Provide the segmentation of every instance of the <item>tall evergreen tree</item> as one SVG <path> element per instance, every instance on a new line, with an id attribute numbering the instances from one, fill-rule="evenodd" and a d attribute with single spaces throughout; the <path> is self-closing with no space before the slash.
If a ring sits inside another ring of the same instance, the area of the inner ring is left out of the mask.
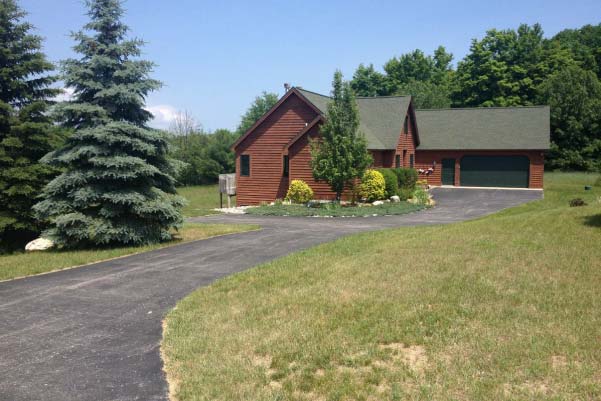
<path id="1" fill-rule="evenodd" d="M 75 130 L 65 146 L 44 157 L 47 162 L 63 167 L 65 171 L 46 187 L 43 194 L 45 199 L 34 207 L 38 215 L 51 220 L 52 226 L 46 234 L 62 246 L 94 246 L 108 244 L 143 244 L 171 239 L 170 228 L 179 227 L 183 220 L 180 211 L 182 200 L 174 194 L 173 163 L 167 158 L 168 142 L 163 133 L 149 129 L 146 124 L 153 116 L 143 108 L 147 94 L 160 87 L 160 82 L 149 77 L 154 63 L 138 59 L 143 41 L 126 39 L 128 28 L 120 20 L 123 13 L 120 0 L 88 0 L 87 4 L 90 21 L 83 30 L 72 35 L 77 43 L 74 49 L 83 56 L 79 59 L 70 59 L 63 63 L 64 80 L 67 86 L 74 89 L 74 99 L 60 106 L 58 114 L 64 125 Z"/>
<path id="2" fill-rule="evenodd" d="M 39 159 L 59 144 L 61 136 L 48 117 L 49 99 L 59 93 L 50 86 L 56 81 L 55 77 L 49 74 L 53 67 L 41 50 L 42 39 L 38 36 L 31 34 L 32 25 L 22 20 L 26 14 L 18 6 L 15 0 L 0 0 L 0 250 L 8 250 L 19 247 L 39 234 L 43 226 L 33 215 L 32 208 L 36 197 L 42 189 L 57 173 L 55 168 L 39 163 Z"/>
<path id="3" fill-rule="evenodd" d="M 332 191 L 336 193 L 336 199 L 340 200 L 344 189 L 352 185 L 356 179 L 362 177 L 364 172 L 371 163 L 372 159 L 367 149 L 367 143 L 365 138 L 359 131 L 359 115 L 355 97 L 349 82 L 343 82 L 341 71 L 336 71 L 333 81 L 332 100 L 328 105 L 324 123 L 320 127 L 321 139 L 312 143 L 312 158 L 311 162 L 313 175 L 316 179 L 325 181 L 329 184 Z"/>

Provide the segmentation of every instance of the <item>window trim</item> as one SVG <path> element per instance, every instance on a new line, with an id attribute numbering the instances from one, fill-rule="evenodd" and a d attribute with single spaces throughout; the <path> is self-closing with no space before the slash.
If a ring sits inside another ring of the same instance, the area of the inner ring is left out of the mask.
<path id="1" fill-rule="evenodd" d="M 246 154 L 242 154 L 244 155 L 240 155 L 240 176 L 243 177 L 250 177 L 251 173 L 251 159 L 250 155 Z M 243 160 L 247 159 L 247 170 L 245 175 L 244 166 Z"/>

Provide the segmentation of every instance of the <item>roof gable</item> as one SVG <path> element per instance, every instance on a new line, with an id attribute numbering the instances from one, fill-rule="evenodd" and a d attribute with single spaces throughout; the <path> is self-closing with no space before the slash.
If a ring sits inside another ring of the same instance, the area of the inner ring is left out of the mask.
<path id="1" fill-rule="evenodd" d="M 359 129 L 365 136 L 368 144 L 368 149 L 377 150 L 392 150 L 396 148 L 404 122 L 404 116 L 408 113 L 411 102 L 411 96 L 384 96 L 382 97 L 357 97 L 357 103 L 359 111 L 360 122 Z M 296 88 L 305 98 L 319 109 L 324 116 L 327 111 L 327 106 L 331 99 L 330 97 L 302 89 Z"/>
<path id="2" fill-rule="evenodd" d="M 296 96 L 304 102 L 311 108 L 320 116 L 321 112 L 322 111 L 309 101 L 294 88 L 289 91 L 268 111 L 260 118 L 242 135 L 234 142 L 230 148 L 234 150 L 249 136 L 272 114 L 291 96 Z"/>
<path id="3" fill-rule="evenodd" d="M 550 110 L 548 106 L 536 106 L 534 107 L 511 107 L 471 108 L 416 110 L 416 118 L 420 136 L 420 143 L 419 150 L 548 150 L 550 143 Z"/>

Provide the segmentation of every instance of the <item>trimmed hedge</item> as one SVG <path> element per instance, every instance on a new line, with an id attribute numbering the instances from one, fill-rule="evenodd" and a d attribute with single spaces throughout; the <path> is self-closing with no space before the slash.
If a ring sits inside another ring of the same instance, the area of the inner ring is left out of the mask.
<path id="1" fill-rule="evenodd" d="M 394 195 L 397 195 L 398 191 L 398 180 L 397 176 L 392 169 L 388 168 L 381 168 L 376 170 L 383 175 L 385 182 L 385 195 L 387 199 Z"/>
<path id="2" fill-rule="evenodd" d="M 396 174 L 398 181 L 398 187 L 411 190 L 414 190 L 418 179 L 418 174 L 416 170 L 412 168 L 396 168 L 391 170 Z"/>

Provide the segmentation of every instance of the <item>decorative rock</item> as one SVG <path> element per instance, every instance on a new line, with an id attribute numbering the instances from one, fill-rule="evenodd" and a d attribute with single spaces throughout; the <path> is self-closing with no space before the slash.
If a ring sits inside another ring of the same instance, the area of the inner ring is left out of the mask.
<path id="1" fill-rule="evenodd" d="M 399 203 L 400 201 L 400 197 L 396 195 L 394 195 L 390 197 L 390 201 L 394 203 Z"/>
<path id="2" fill-rule="evenodd" d="M 372 204 L 373 206 L 377 206 L 385 204 L 384 203 L 384 202 L 380 200 L 376 200 L 378 201 L 374 201 Z"/>
<path id="3" fill-rule="evenodd" d="M 28 251 L 43 251 L 52 248 L 54 245 L 53 241 L 50 240 L 45 238 L 39 238 L 30 242 L 25 246 L 25 250 Z"/>

